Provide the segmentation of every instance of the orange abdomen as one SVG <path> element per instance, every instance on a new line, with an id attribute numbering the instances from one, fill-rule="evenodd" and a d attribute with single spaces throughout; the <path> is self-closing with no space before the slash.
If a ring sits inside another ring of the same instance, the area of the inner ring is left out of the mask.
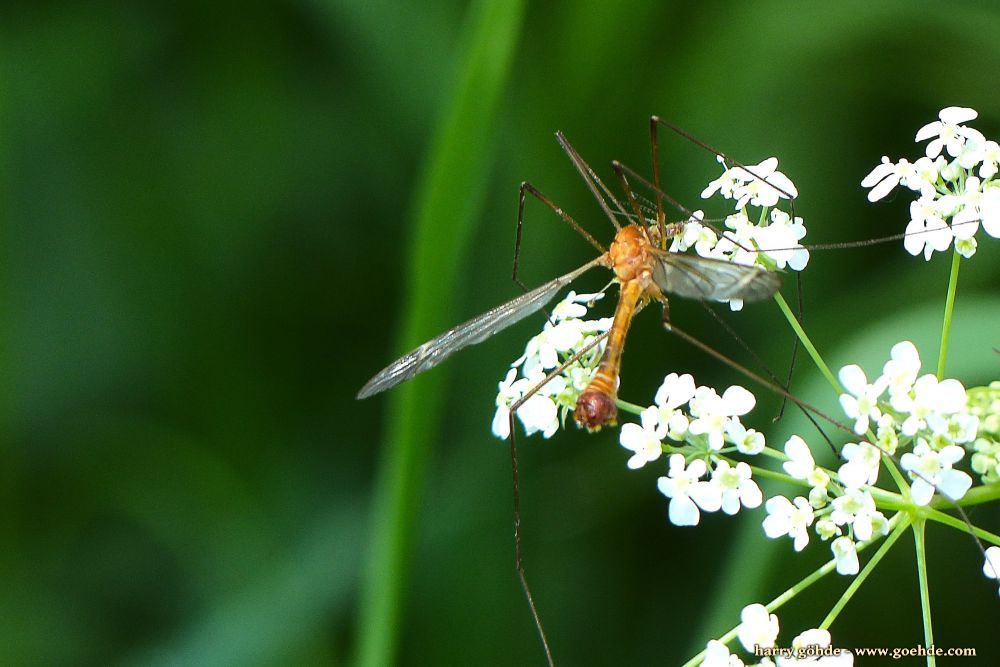
<path id="1" fill-rule="evenodd" d="M 609 333 L 606 347 L 594 378 L 578 399 L 575 410 L 575 419 L 581 425 L 593 430 L 607 423 L 615 423 L 617 415 L 616 401 L 616 389 L 623 349 L 626 336 L 643 290 L 639 280 L 631 280 L 623 284 L 612 327 Z"/>

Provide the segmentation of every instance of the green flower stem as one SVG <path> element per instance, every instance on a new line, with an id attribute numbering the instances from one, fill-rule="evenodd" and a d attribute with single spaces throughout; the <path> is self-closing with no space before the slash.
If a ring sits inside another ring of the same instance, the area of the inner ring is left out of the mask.
<path id="1" fill-rule="evenodd" d="M 851 581 L 844 593 L 818 627 L 821 629 L 828 629 L 865 580 L 874 570 L 877 565 L 884 557 L 910 524 L 909 516 L 904 513 L 898 513 L 889 522 L 891 532 L 862 570 Z M 862 550 L 874 541 L 869 541 L 859 546 L 858 551 Z M 896 522 L 895 528 L 891 525 Z"/>
<path id="2" fill-rule="evenodd" d="M 765 447 L 760 453 L 761 456 L 765 456 L 784 462 L 789 460 L 789 457 L 783 452 L 779 450 L 769 447 Z"/>
<path id="3" fill-rule="evenodd" d="M 936 375 L 939 381 L 943 379 L 945 370 L 947 353 L 954 308 L 961 258 L 957 250 L 953 250 L 953 254 L 943 321 L 939 356 Z"/>
<path id="4" fill-rule="evenodd" d="M 760 478 L 778 481 L 806 488 L 811 488 L 806 480 L 796 479 L 786 474 L 756 466 L 751 466 L 751 470 L 754 478 Z"/>
<path id="5" fill-rule="evenodd" d="M 775 301 L 799 339 L 809 354 L 820 371 L 839 395 L 845 393 L 843 388 L 823 359 L 813 344 L 783 297 L 780 292 L 774 295 Z"/>
<path id="6" fill-rule="evenodd" d="M 830 560 L 779 595 L 766 605 L 769 612 L 774 612 L 787 602 L 806 590 L 822 578 L 835 570 L 836 560 Z M 908 520 L 893 518 L 890 522 L 890 526 L 895 522 L 899 521 L 902 525 L 897 527 L 886 541 L 888 544 L 898 538 L 908 524 Z M 722 643 L 727 644 L 737 637 L 738 625 L 717 639 Z M 685 663 L 682 667 L 693 667 L 701 662 L 706 651 L 702 651 Z M 884 544 L 873 558 L 873 562 L 877 562 L 882 557 L 881 554 L 889 548 Z M 874 540 L 859 545 L 858 552 L 862 551 L 872 544 Z"/>
<path id="7" fill-rule="evenodd" d="M 965 533 L 970 533 L 969 525 L 957 518 L 935 509 L 925 507 L 921 509 L 926 518 L 956 529 Z M 972 533 L 980 539 L 995 545 L 1000 545 L 1000 536 L 972 525 Z"/>
<path id="8" fill-rule="evenodd" d="M 619 409 L 639 416 L 646 408 L 620 399 L 616 399 L 616 405 Z"/>
<path id="9" fill-rule="evenodd" d="M 882 461 L 901 493 L 905 498 L 909 498 L 909 484 L 903 474 L 898 468 L 894 460 L 890 456 L 883 454 Z M 870 442 L 875 442 L 878 440 L 870 440 Z"/>
<path id="10" fill-rule="evenodd" d="M 900 494 L 889 491 L 873 486 L 866 486 L 865 489 L 869 491 L 879 510 L 887 509 L 895 511 L 910 511 L 913 507 L 912 502 L 905 498 Z"/>
<path id="11" fill-rule="evenodd" d="M 407 278 L 400 282 L 408 287 L 402 302 L 408 304 L 399 341 L 400 349 L 407 349 L 453 322 L 448 300 L 442 298 L 441 287 L 461 282 L 459 271 L 472 240 L 475 220 L 480 216 L 492 162 L 485 129 L 492 126 L 508 76 L 518 40 L 525 2 L 473 1 L 459 41 L 457 60 L 459 66 L 450 92 L 442 98 L 443 108 L 415 195 Z M 356 663 L 364 667 L 395 664 L 400 623 L 408 581 L 408 568 L 428 455 L 439 430 L 444 407 L 443 375 L 439 372 L 403 385 L 386 397 L 386 424 L 369 525 L 371 530 L 359 598 Z"/>
<path id="12" fill-rule="evenodd" d="M 930 603 L 930 596 L 927 571 L 925 531 L 926 521 L 922 518 L 915 520 L 913 527 L 921 605 L 921 612 L 924 630 L 924 646 L 930 646 L 934 645 L 934 639 Z M 937 663 L 933 655 L 927 655 L 927 666 L 932 667 Z"/>
<path id="13" fill-rule="evenodd" d="M 834 570 L 836 564 L 832 560 L 811 573 L 781 594 L 766 606 L 769 612 L 773 612 L 784 604 Z M 736 638 L 739 626 L 736 626 L 717 639 L 722 643 L 727 644 Z M 704 650 L 685 663 L 682 667 L 692 667 L 701 663 L 705 654 Z"/>

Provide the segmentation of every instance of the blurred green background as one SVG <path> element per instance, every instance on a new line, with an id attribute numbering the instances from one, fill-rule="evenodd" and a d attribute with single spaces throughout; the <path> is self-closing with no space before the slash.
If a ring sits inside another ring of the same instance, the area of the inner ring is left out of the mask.
<path id="1" fill-rule="evenodd" d="M 245 4 L 48 2 L 7 8 L 0 26 L 8 331 L 5 435 L 0 464 L 0 661 L 4 664 L 331 664 L 363 655 L 370 664 L 538 664 L 543 657 L 513 566 L 510 465 L 507 447 L 488 432 L 497 382 L 542 320 L 527 323 L 463 354 L 408 387 L 359 403 L 353 395 L 369 376 L 411 346 L 518 293 L 510 278 L 518 182 L 527 178 L 605 242 L 612 231 L 552 136 L 560 128 L 603 177 L 615 157 L 648 174 L 647 118 L 655 112 L 747 163 L 776 154 L 798 187 L 811 242 L 855 240 L 900 232 L 907 219 L 906 196 L 871 206 L 858 184 L 882 155 L 918 157 L 912 134 L 948 104 L 975 107 L 982 132 L 1000 137 L 1000 12 L 993 3 L 848 2 L 471 4 L 446 0 L 424 4 L 332 1 Z M 663 466 L 628 472 L 614 431 L 590 437 L 572 430 L 521 442 L 522 508 L 528 573 L 559 664 L 677 664 L 736 623 L 742 605 L 772 598 L 828 557 L 821 543 L 794 557 L 789 543 L 764 540 L 760 510 L 733 518 L 710 515 L 697 530 L 672 527 L 654 483 Z M 930 371 L 934 362 L 949 259 L 914 260 L 898 244 L 815 254 L 804 276 L 807 327 L 833 367 L 859 361 L 875 372 L 898 339 L 917 340 Z M 981 557 L 968 537 L 931 527 L 930 568 L 939 646 L 977 646 L 981 658 L 998 657 L 996 589 L 981 576 Z M 832 627 L 837 645 L 913 646 L 922 642 L 911 539 L 908 535 Z M 981 235 L 979 256 L 963 266 L 949 371 L 971 386 L 996 378 L 998 243 Z M 750 383 L 663 332 L 654 313 L 637 320 L 626 352 L 622 398 L 645 404 L 670 370 L 719 386 Z M 543 207 L 529 201 L 522 264 L 526 282 L 538 284 L 591 258 L 591 248 Z M 718 169 L 711 155 L 679 138 L 663 134 L 664 189 L 691 206 Z M 787 369 L 791 336 L 772 303 L 727 318 L 770 365 Z M 782 611 L 782 643 L 820 622 L 848 581 L 833 576 Z M 741 353 L 697 304 L 674 302 L 673 320 L 735 356 Z M 819 441 L 795 413 L 771 426 L 777 403 L 760 390 L 755 425 L 779 446 L 793 429 Z M 795 382 L 806 398 L 830 409 L 836 400 L 803 356 Z M 975 508 L 972 520 L 996 532 L 996 508 Z M 599 288 L 607 276 L 594 273 L 580 288 Z"/>

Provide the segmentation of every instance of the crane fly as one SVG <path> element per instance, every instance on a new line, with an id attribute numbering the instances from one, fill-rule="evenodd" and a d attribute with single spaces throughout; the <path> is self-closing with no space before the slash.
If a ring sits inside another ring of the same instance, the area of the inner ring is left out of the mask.
<path id="1" fill-rule="evenodd" d="M 620 294 L 605 348 L 596 372 L 576 403 L 575 418 L 578 424 L 592 430 L 615 423 L 618 376 L 626 335 L 636 311 L 652 301 L 668 306 L 668 295 L 701 300 L 741 299 L 745 301 L 758 301 L 773 296 L 781 286 L 780 275 L 759 266 L 738 264 L 724 260 L 673 252 L 667 249 L 670 240 L 683 231 L 683 223 L 665 224 L 659 192 L 657 218 L 648 220 L 629 188 L 618 163 L 614 164 L 638 221 L 621 226 L 596 188 L 594 181 L 608 191 L 560 132 L 557 137 L 618 231 L 606 252 L 582 229 L 589 241 L 603 251 L 601 255 L 573 271 L 548 282 L 447 331 L 423 344 L 386 367 L 364 385 L 356 397 L 363 399 L 391 388 L 437 365 L 457 351 L 488 338 L 543 308 L 559 291 L 588 270 L 598 266 L 610 269 L 620 288 Z M 526 188 L 576 228 L 576 223 L 528 184 L 522 184 L 521 213 Z"/>

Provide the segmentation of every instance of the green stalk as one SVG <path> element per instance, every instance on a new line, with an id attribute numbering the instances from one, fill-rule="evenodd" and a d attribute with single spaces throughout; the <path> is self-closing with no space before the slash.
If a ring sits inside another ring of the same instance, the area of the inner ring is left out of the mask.
<path id="1" fill-rule="evenodd" d="M 926 521 L 922 518 L 918 518 L 914 523 L 913 528 L 921 604 L 921 610 L 924 632 L 924 646 L 929 647 L 934 644 L 932 621 L 930 607 L 930 597 L 927 570 L 925 532 Z M 927 655 L 927 667 L 933 667 L 936 663 L 935 656 Z"/>
<path id="2" fill-rule="evenodd" d="M 785 591 L 765 606 L 772 613 L 784 604 L 834 570 L 835 565 L 834 561 L 829 561 Z M 717 639 L 726 645 L 737 636 L 739 625 Z M 693 667 L 701 663 L 706 651 L 702 651 L 685 663 L 682 667 Z"/>
<path id="3" fill-rule="evenodd" d="M 775 301 L 798 337 L 820 371 L 838 394 L 846 393 L 813 344 L 783 297 L 780 292 L 774 295 Z"/>
<path id="4" fill-rule="evenodd" d="M 776 597 L 765 606 L 769 612 L 774 612 L 789 601 L 835 570 L 836 560 L 830 560 Z M 873 562 L 878 562 L 891 545 L 899 536 L 909 523 L 900 519 L 901 525 L 896 527 L 873 558 Z M 727 644 L 737 636 L 738 624 L 717 640 L 723 643 Z M 705 651 L 702 651 L 685 663 L 683 667 L 693 667 L 701 663 L 704 657 Z M 858 546 L 858 552 L 862 551 L 872 544 L 875 540 L 870 540 Z M 891 521 L 897 521 L 896 517 Z"/>
<path id="5" fill-rule="evenodd" d="M 410 262 L 403 284 L 408 290 L 402 301 L 408 308 L 403 321 L 400 349 L 409 349 L 453 322 L 447 287 L 462 283 L 458 272 L 471 241 L 475 222 L 481 211 L 491 163 L 488 141 L 520 31 L 524 7 L 520 0 L 510 2 L 479 0 L 470 7 L 460 40 L 457 61 L 459 65 L 423 169 L 413 211 Z M 360 598 L 357 664 L 368 667 L 394 664 L 416 514 L 423 486 L 429 449 L 439 430 L 443 407 L 443 376 L 440 371 L 399 386 L 387 398 L 387 422 L 374 495 L 368 551 Z"/>
<path id="6" fill-rule="evenodd" d="M 910 524 L 909 520 L 902 518 L 907 516 L 903 513 L 898 513 L 889 523 L 899 518 L 899 523 L 894 527 L 889 535 L 858 575 L 852 579 L 850 584 L 837 602 L 821 623 L 819 627 L 823 629 L 828 629 L 846 605 L 875 568 L 888 552 L 894 543 L 903 533 Z M 873 541 L 863 544 L 862 548 Z"/>
<path id="7" fill-rule="evenodd" d="M 926 518 L 948 526 L 967 534 L 970 534 L 970 526 L 963 521 L 950 515 L 935 509 L 925 507 L 921 509 Z M 971 529 L 971 533 L 983 541 L 991 544 L 1000 546 L 1000 536 L 980 528 L 973 526 Z"/>
<path id="8" fill-rule="evenodd" d="M 936 376 L 940 380 L 944 378 L 948 345 L 955 301 L 959 271 L 961 263 L 961 257 L 956 249 L 953 254 L 944 314 L 938 363 Z"/>

